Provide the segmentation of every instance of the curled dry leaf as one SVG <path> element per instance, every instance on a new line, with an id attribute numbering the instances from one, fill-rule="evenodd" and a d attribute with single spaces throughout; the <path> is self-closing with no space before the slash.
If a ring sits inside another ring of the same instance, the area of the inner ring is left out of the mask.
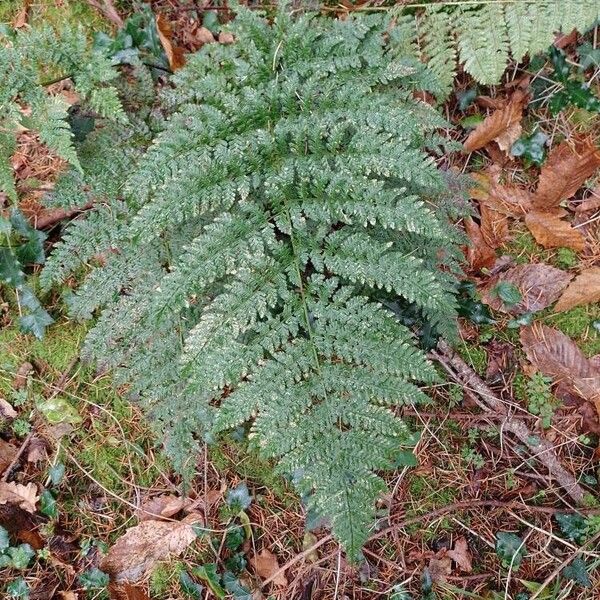
<path id="1" fill-rule="evenodd" d="M 600 302 L 600 267 L 596 266 L 585 270 L 569 285 L 562 295 L 554 308 L 554 312 L 560 312 L 569 310 L 574 307 L 581 305 Z"/>
<path id="2" fill-rule="evenodd" d="M 516 315 L 528 312 L 536 312 L 542 310 L 557 300 L 563 290 L 568 284 L 573 276 L 561 270 L 545 264 L 527 264 L 514 267 L 489 280 L 481 290 L 483 302 L 495 309 L 509 314 Z M 500 282 L 514 285 L 520 292 L 522 299 L 518 304 L 507 307 L 494 291 L 496 287 Z"/>
<path id="3" fill-rule="evenodd" d="M 8 420 L 13 419 L 17 416 L 17 412 L 16 412 L 11 404 L 3 398 L 0 397 L 0 422 L 5 419 Z"/>
<path id="4" fill-rule="evenodd" d="M 494 249 L 502 245 L 509 238 L 508 218 L 506 215 L 492 208 L 485 204 L 481 204 L 480 208 L 481 220 L 480 230 L 483 238 L 487 245 Z"/>
<path id="5" fill-rule="evenodd" d="M 184 53 L 183 49 L 172 44 L 172 29 L 171 25 L 163 15 L 159 14 L 156 17 L 156 25 L 159 38 L 163 47 L 171 68 L 174 71 L 180 68 L 185 64 Z"/>
<path id="6" fill-rule="evenodd" d="M 519 89 L 517 89 L 511 98 L 507 106 L 496 111 L 484 119 L 484 121 L 475 128 L 468 137 L 464 145 L 466 151 L 471 152 L 481 148 L 492 141 L 496 141 L 502 150 L 507 151 L 520 136 L 522 131 L 521 121 L 524 108 L 527 102 L 528 97 L 526 93 Z"/>
<path id="7" fill-rule="evenodd" d="M 511 217 L 516 217 L 525 215 L 531 208 L 531 194 L 527 190 L 517 186 L 500 183 L 500 177 L 501 169 L 493 166 L 485 172 L 472 173 L 471 177 L 477 184 L 470 189 L 470 197 L 479 201 L 480 204 Z"/>
<path id="8" fill-rule="evenodd" d="M 263 549 L 259 554 L 255 554 L 251 561 L 251 563 L 257 574 L 264 580 L 268 579 L 274 575 L 278 571 L 280 567 L 276 556 L 267 549 Z M 287 586 L 287 580 L 284 574 L 280 573 L 273 581 L 273 584 L 279 587 L 283 587 Z"/>
<path id="9" fill-rule="evenodd" d="M 203 521 L 198 513 L 192 513 L 180 522 L 169 522 L 157 520 L 147 520 L 131 528 L 117 540 L 100 563 L 100 568 L 111 576 L 112 580 L 117 583 L 135 583 L 148 574 L 157 562 L 171 556 L 178 556 L 195 540 L 196 534 L 192 525 Z"/>
<path id="10" fill-rule="evenodd" d="M 537 242 L 545 248 L 562 247 L 570 248 L 578 252 L 583 251 L 585 247 L 585 239 L 581 232 L 571 226 L 568 222 L 562 219 L 568 213 L 560 208 L 556 208 L 543 211 L 537 210 L 533 210 L 526 215 L 525 219 L 525 223 Z"/>
<path id="11" fill-rule="evenodd" d="M 170 494 L 164 494 L 159 496 L 145 500 L 141 505 L 136 512 L 136 516 L 140 522 L 144 521 L 170 517 L 181 511 L 185 504 L 184 499 Z"/>
<path id="12" fill-rule="evenodd" d="M 12 482 L 7 483 L 2 481 L 0 484 L 0 504 L 8 504 L 17 506 L 30 513 L 36 512 L 36 505 L 39 499 L 37 492 L 37 488 L 34 483 L 29 483 L 25 485 Z"/>
<path id="13" fill-rule="evenodd" d="M 35 436 L 31 438 L 27 447 L 27 462 L 31 463 L 36 464 L 47 457 L 47 447 L 45 441 L 42 439 Z"/>
<path id="14" fill-rule="evenodd" d="M 582 213 L 594 211 L 600 209 L 600 186 L 597 186 L 593 191 L 592 189 L 590 196 L 580 202 L 573 210 L 577 213 Z"/>
<path id="15" fill-rule="evenodd" d="M 472 572 L 472 556 L 469 550 L 467 541 L 465 537 L 461 536 L 455 541 L 453 550 L 447 551 L 447 556 L 451 558 L 458 566 L 462 571 L 468 573 Z"/>
<path id="16" fill-rule="evenodd" d="M 557 207 L 560 202 L 573 196 L 582 185 L 600 166 L 600 151 L 589 137 L 578 137 L 571 141 L 565 141 L 553 149 L 541 171 L 538 186 L 533 197 L 534 207 L 542 209 Z"/>
<path id="17" fill-rule="evenodd" d="M 467 260 L 472 270 L 478 271 L 484 268 L 488 268 L 492 266 L 496 259 L 496 252 L 485 241 L 482 234 L 480 226 L 469 217 L 464 220 L 465 231 L 469 239 L 470 243 L 465 252 Z"/>
<path id="18" fill-rule="evenodd" d="M 581 397 L 594 403 L 600 415 L 600 367 L 593 361 L 587 358 L 577 346 L 574 341 L 560 331 L 541 324 L 536 324 L 522 328 L 520 337 L 523 348 L 529 361 L 542 373 L 553 378 L 555 382 L 561 382 Z"/>

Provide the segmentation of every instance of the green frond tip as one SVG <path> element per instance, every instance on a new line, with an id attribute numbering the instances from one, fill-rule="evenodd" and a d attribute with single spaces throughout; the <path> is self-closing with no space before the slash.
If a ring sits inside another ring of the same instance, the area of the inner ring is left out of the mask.
<path id="1" fill-rule="evenodd" d="M 398 407 L 428 402 L 420 384 L 438 381 L 437 373 L 415 341 L 417 328 L 428 326 L 445 333 L 454 330 L 457 236 L 447 217 L 451 206 L 444 178 L 425 149 L 445 122 L 433 108 L 415 99 L 414 91 L 431 88 L 433 75 L 412 58 L 398 53 L 401 45 L 387 16 L 367 16 L 340 21 L 310 16 L 279 16 L 272 25 L 252 11 L 242 10 L 231 25 L 236 44 L 208 44 L 176 74 L 164 98 L 170 112 L 161 132 L 128 161 L 115 161 L 115 148 L 130 148 L 128 138 L 107 144 L 92 134 L 82 148 L 111 171 L 110 186 L 105 173 L 86 171 L 85 188 L 102 194 L 103 202 L 74 224 L 50 257 L 41 281 L 47 288 L 78 269 L 88 275 L 70 301 L 74 316 L 99 315 L 85 343 L 85 356 L 113 369 L 117 383 L 125 383 L 156 424 L 177 467 L 192 476 L 197 446 L 235 428 L 244 427 L 255 451 L 277 463 L 279 470 L 292 476 L 309 506 L 327 519 L 346 552 L 356 558 L 375 523 L 375 503 L 386 487 L 381 473 L 393 467 L 398 452 L 414 446 L 414 436 L 398 414 Z M 79 180 L 73 173 L 56 186 L 55 197 L 72 196 Z"/>

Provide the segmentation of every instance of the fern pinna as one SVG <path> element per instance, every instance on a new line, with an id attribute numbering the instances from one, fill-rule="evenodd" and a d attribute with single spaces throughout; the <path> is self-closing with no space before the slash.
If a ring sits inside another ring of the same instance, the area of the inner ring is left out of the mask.
<path id="1" fill-rule="evenodd" d="M 339 21 L 304 16 L 294 19 L 280 14 L 272 25 L 251 11 L 242 11 L 231 25 L 237 43 L 206 45 L 173 79 L 174 86 L 164 98 L 172 113 L 163 129 L 124 182 L 123 197 L 99 206 L 94 228 L 77 221 L 63 245 L 51 257 L 43 281 L 47 287 L 76 266 L 68 249 L 102 259 L 72 300 L 73 313 L 85 317 L 102 310 L 86 342 L 86 355 L 112 368 L 155 419 L 180 470 L 193 473 L 198 441 L 247 424 L 251 443 L 293 479 L 309 507 L 325 517 L 348 553 L 356 557 L 373 524 L 376 499 L 386 487 L 378 472 L 391 467 L 397 454 L 415 439 L 394 409 L 428 400 L 415 383 L 435 381 L 437 373 L 416 345 L 412 333 L 388 307 L 410 306 L 443 336 L 454 330 L 457 244 L 443 207 L 436 211 L 434 202 L 444 193 L 444 179 L 425 150 L 440 143 L 436 130 L 445 124 L 430 105 L 415 99 L 415 91 L 433 85 L 429 73 L 414 59 L 401 56 L 405 41 L 386 17 L 368 16 Z"/>

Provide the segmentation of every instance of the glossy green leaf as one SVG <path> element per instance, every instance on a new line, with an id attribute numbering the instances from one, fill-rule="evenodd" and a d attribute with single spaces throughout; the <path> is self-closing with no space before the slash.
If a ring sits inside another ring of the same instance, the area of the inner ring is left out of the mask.
<path id="1" fill-rule="evenodd" d="M 94 567 L 83 572 L 78 578 L 82 587 L 87 590 L 98 590 L 106 588 L 109 583 L 109 576 L 99 569 Z"/>
<path id="2" fill-rule="evenodd" d="M 22 570 L 27 568 L 32 558 L 35 556 L 35 552 L 31 546 L 25 543 L 15 547 L 11 547 L 7 550 L 7 554 L 10 556 L 12 565 L 15 569 Z"/>
<path id="3" fill-rule="evenodd" d="M 217 565 L 214 563 L 208 563 L 206 564 L 192 569 L 192 574 L 204 581 L 218 600 L 223 600 L 226 594 L 225 591 L 221 585 L 219 574 L 217 572 Z"/>
<path id="4" fill-rule="evenodd" d="M 40 503 L 39 508 L 41 513 L 47 516 L 52 519 L 57 518 L 58 514 L 58 509 L 56 500 L 53 494 L 48 490 L 44 490 L 40 496 Z"/>
<path id="5" fill-rule="evenodd" d="M 514 284 L 507 282 L 501 281 L 494 287 L 493 291 L 503 302 L 507 307 L 514 306 L 522 300 L 522 295 L 518 288 Z"/>
<path id="6" fill-rule="evenodd" d="M 191 598 L 200 600 L 203 596 L 203 593 L 205 588 L 200 584 L 193 580 L 189 574 L 185 570 L 180 573 L 179 579 L 181 591 Z"/>

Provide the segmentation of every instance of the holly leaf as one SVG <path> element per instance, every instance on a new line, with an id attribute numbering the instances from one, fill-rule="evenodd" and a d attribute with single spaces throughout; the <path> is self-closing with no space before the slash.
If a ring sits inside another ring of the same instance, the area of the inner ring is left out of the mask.
<path id="1" fill-rule="evenodd" d="M 514 533 L 504 532 L 498 532 L 496 535 L 496 542 L 495 546 L 496 552 L 501 561 L 502 565 L 506 568 L 512 568 L 513 572 L 519 568 L 526 553 L 526 547 L 523 540 Z"/>

